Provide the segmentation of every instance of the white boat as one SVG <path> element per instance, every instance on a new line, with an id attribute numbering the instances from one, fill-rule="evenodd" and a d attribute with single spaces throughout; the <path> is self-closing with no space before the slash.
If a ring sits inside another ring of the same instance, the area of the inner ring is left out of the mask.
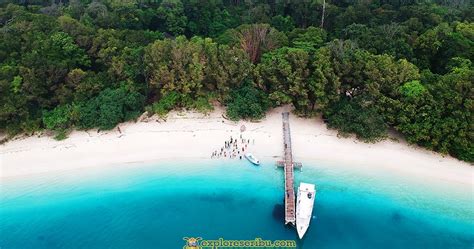
<path id="1" fill-rule="evenodd" d="M 255 165 L 260 165 L 260 161 L 254 156 L 252 156 L 254 155 L 250 153 L 246 153 L 245 156 L 247 159 L 248 160 Z"/>
<path id="2" fill-rule="evenodd" d="M 296 209 L 296 222 L 297 230 L 300 240 L 304 236 L 310 224 L 314 202 L 316 192 L 314 184 L 305 183 L 301 182 L 298 189 Z"/>

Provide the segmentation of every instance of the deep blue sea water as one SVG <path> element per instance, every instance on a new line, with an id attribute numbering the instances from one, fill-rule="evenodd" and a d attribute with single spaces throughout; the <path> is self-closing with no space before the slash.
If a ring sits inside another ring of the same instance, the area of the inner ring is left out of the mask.
<path id="1" fill-rule="evenodd" d="M 124 165 L 100 169 L 87 169 L 35 175 L 12 180 L 3 180 L 0 184 L 0 249 L 85 248 L 152 248 L 163 249 L 182 248 L 184 244 L 183 237 L 201 237 L 205 239 L 253 239 L 257 237 L 270 240 L 296 239 L 296 230 L 283 226 L 283 173 L 269 161 L 257 168 L 244 161 L 219 161 L 202 160 L 194 162 L 168 162 L 144 165 Z M 340 167 L 315 163 L 304 163 L 303 172 L 296 172 L 296 183 L 303 181 L 317 184 L 317 195 L 311 226 L 304 239 L 298 242 L 298 248 L 384 248 L 428 248 L 432 249 L 461 248 L 474 249 L 474 204 L 472 189 L 452 189 L 398 176 L 389 173 L 361 171 L 347 167 Z"/>

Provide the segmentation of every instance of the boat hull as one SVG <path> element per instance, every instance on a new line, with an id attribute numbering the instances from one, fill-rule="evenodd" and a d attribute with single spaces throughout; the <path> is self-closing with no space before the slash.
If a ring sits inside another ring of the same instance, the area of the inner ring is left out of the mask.
<path id="1" fill-rule="evenodd" d="M 304 236 L 309 227 L 312 216 L 312 213 L 314 202 L 316 192 L 314 184 L 300 183 L 298 190 L 296 209 L 296 222 L 297 232 L 300 239 Z"/>
<path id="2" fill-rule="evenodd" d="M 297 232 L 300 239 L 302 239 L 306 232 L 309 227 L 309 221 L 301 220 L 297 220 Z"/>
<path id="3" fill-rule="evenodd" d="M 255 165 L 258 166 L 260 165 L 260 161 L 253 156 L 252 154 L 248 153 L 249 154 L 245 154 L 245 158 L 250 162 Z"/>

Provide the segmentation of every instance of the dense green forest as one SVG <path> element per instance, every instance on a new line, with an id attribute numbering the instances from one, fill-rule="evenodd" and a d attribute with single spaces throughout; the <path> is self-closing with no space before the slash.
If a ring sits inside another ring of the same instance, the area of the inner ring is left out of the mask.
<path id="1" fill-rule="evenodd" d="M 227 107 L 227 116 L 232 119 L 258 119 L 263 117 L 268 108 L 291 103 L 300 116 L 322 115 L 329 127 L 337 129 L 343 134 L 355 134 L 364 141 L 376 141 L 385 137 L 388 129 L 394 129 L 405 136 L 408 141 L 470 162 L 474 162 L 474 87 L 474 8 L 470 0 L 255 0 L 30 0 L 4 1 L 0 2 L 0 129 L 12 135 L 24 132 L 29 133 L 44 129 L 56 131 L 57 138 L 64 138 L 70 129 L 111 129 L 121 122 L 136 118 L 145 111 L 163 115 L 175 108 L 194 109 L 205 112 L 211 110 L 216 101 Z"/>

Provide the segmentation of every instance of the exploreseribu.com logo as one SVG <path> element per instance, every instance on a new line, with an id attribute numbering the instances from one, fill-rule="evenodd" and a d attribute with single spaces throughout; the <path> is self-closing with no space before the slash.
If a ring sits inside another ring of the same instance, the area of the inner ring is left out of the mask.
<path id="1" fill-rule="evenodd" d="M 182 249 L 213 249 L 236 248 L 296 248 L 296 241 L 292 240 L 273 240 L 275 241 L 268 240 L 264 240 L 260 238 L 256 238 L 253 240 L 226 240 L 222 238 L 215 240 L 204 240 L 200 237 L 184 237 L 183 240 L 185 240 L 186 244 Z"/>

